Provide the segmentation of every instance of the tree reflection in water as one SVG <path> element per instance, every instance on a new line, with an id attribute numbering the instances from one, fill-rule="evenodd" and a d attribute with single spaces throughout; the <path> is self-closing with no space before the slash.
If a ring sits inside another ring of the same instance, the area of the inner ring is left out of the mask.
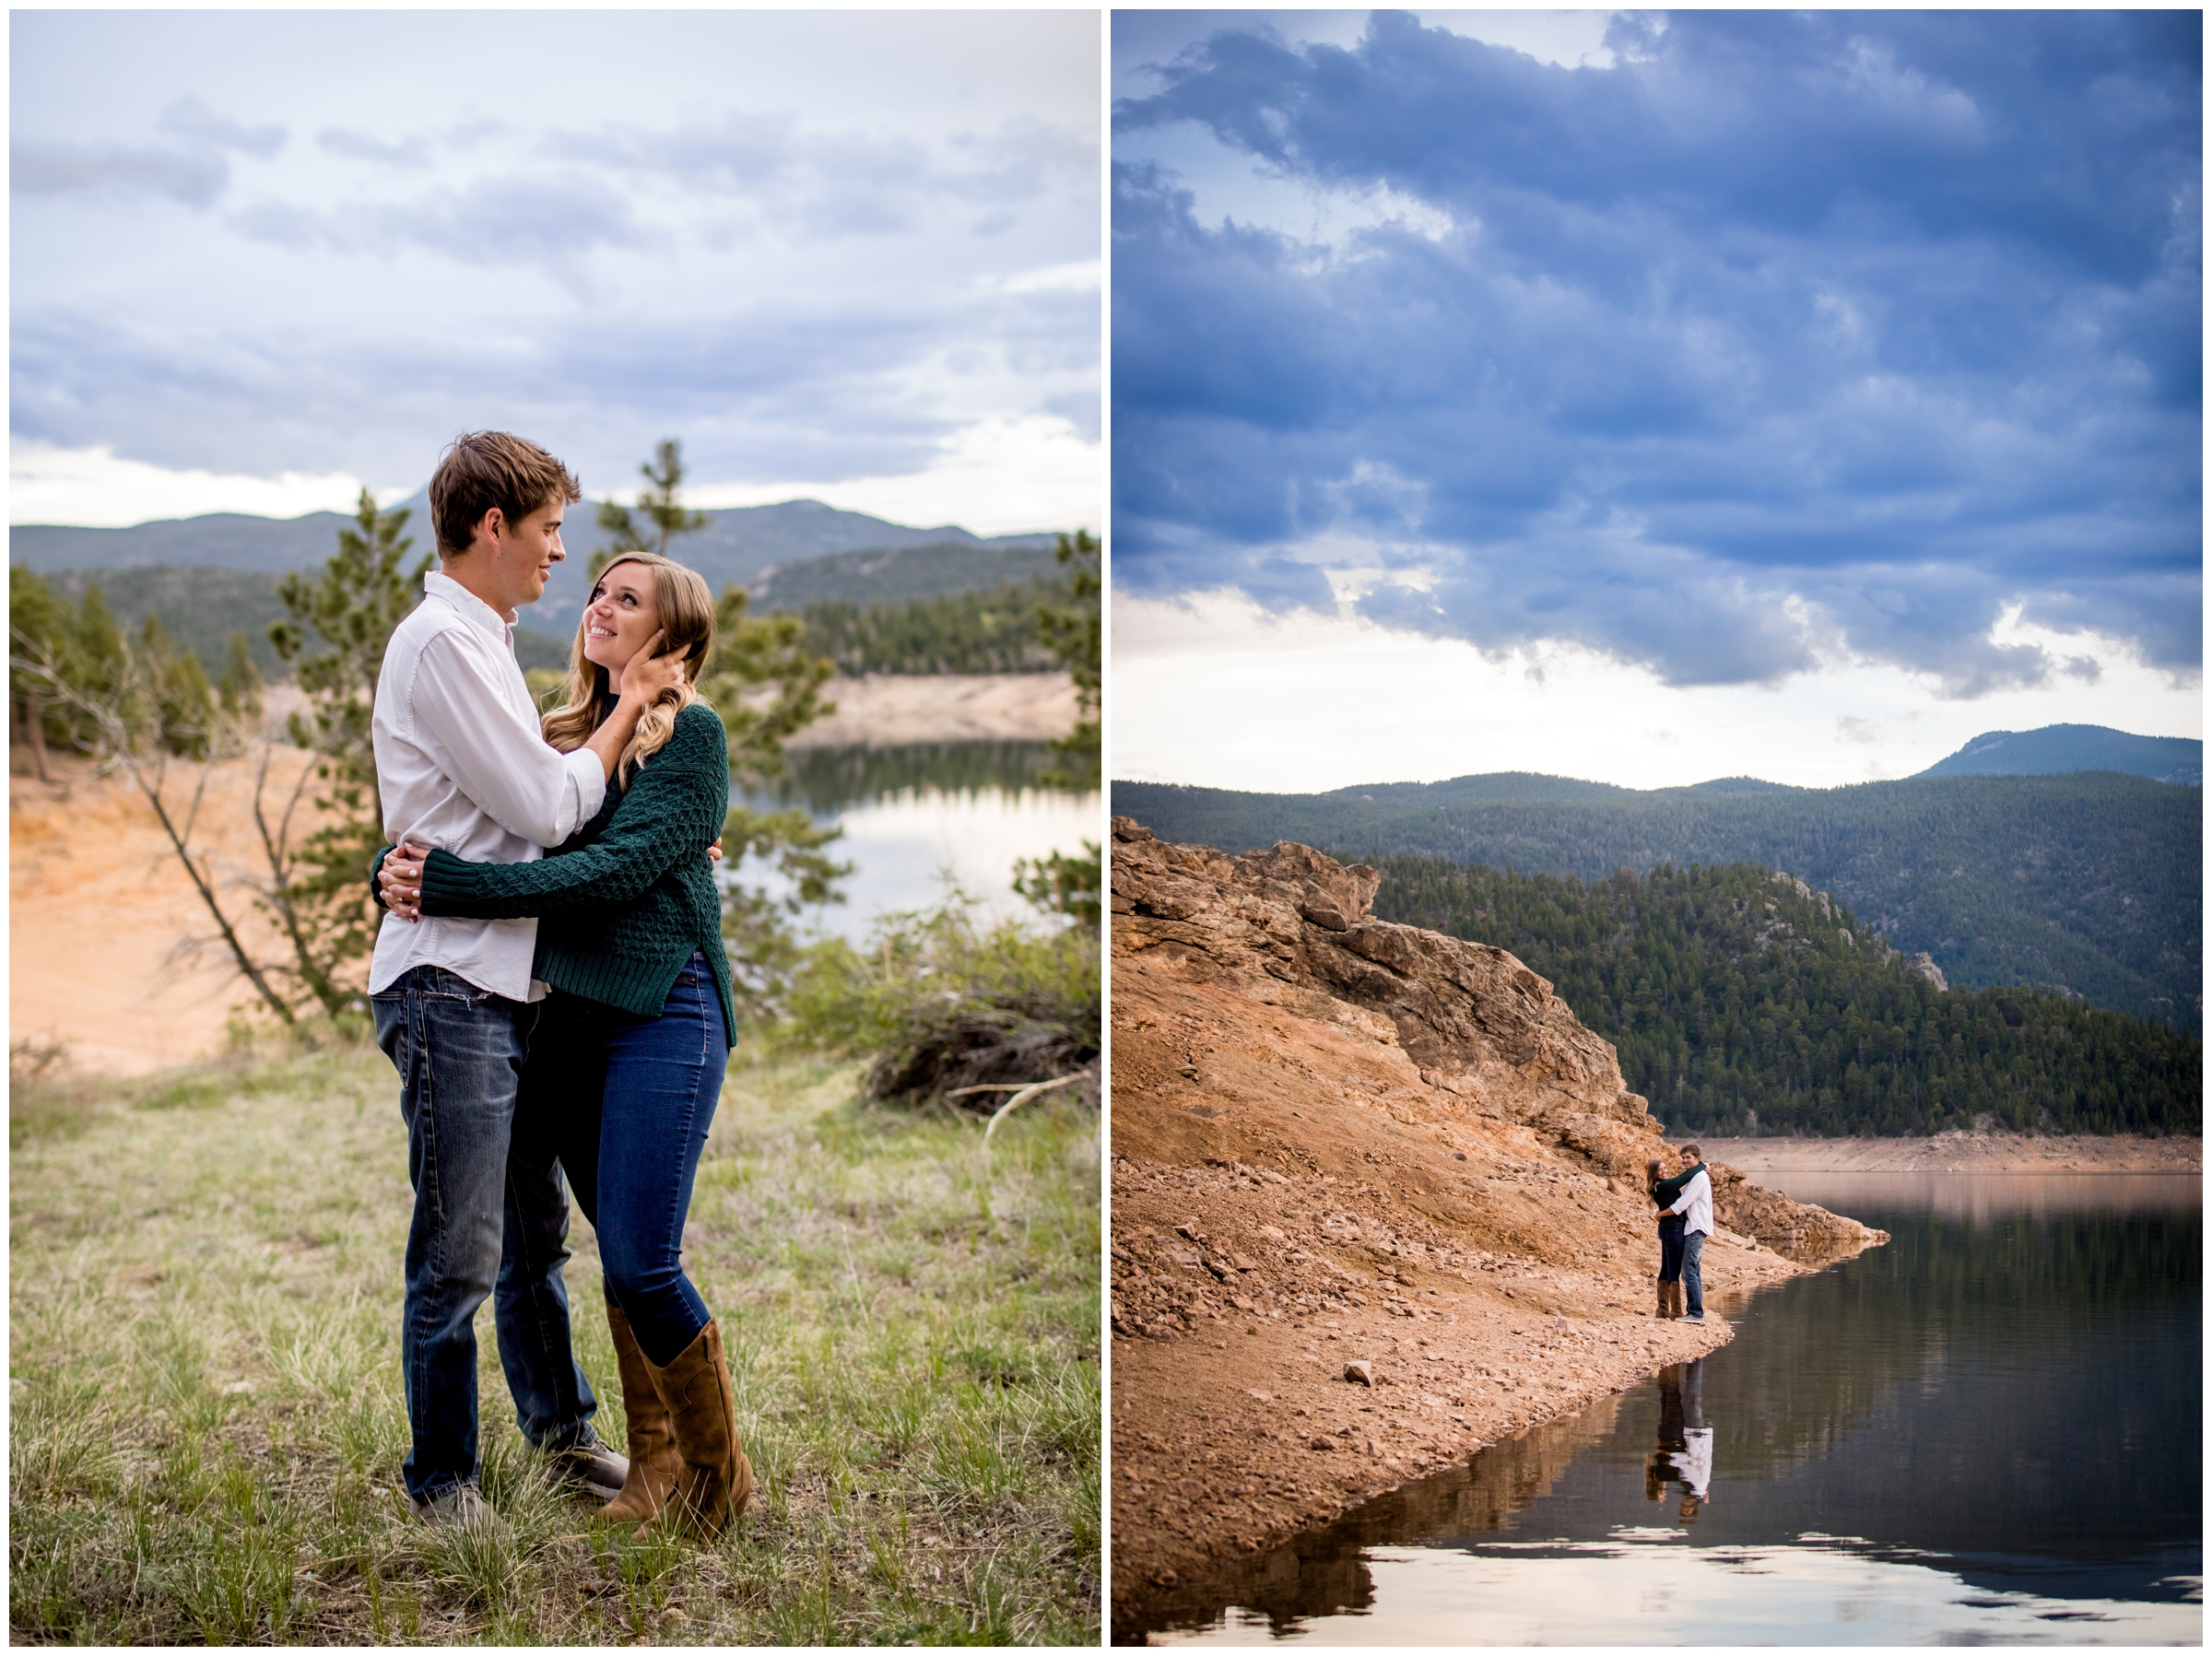
<path id="1" fill-rule="evenodd" d="M 1719 1625 L 1745 1605 L 1774 1610 L 1745 1641 L 1825 1642 L 1843 1631 L 1827 1589 L 1842 1557 L 1889 1571 L 1896 1630 L 1957 1620 L 1985 1598 L 2027 1629 L 2106 1624 L 2106 1636 L 2165 1627 L 2197 1604 L 2202 1514 L 2202 1182 L 2194 1176 L 1853 1175 L 1788 1191 L 1890 1230 L 1893 1241 L 1827 1271 L 1724 1306 L 1737 1341 L 1570 1419 L 1542 1425 L 1271 1550 L 1112 1611 L 1117 1643 L 1174 1629 L 1237 1634 L 1223 1618 L 1239 1605 L 1281 1638 L 1331 1615 L 1364 1615 L 1363 1643 L 1481 1639 L 1488 1626 L 1609 1642 L 1608 1624 L 1567 1584 L 1587 1567 L 1680 1584 L 1732 1579 L 1698 1614 L 1720 1618 L 1693 1642 L 1732 1642 Z M 1617 1632 L 1630 1643 L 1679 1643 L 1693 1628 L 1624 1615 Z M 1453 1608 L 1433 1626 L 1399 1603 L 1425 1592 Z M 1420 1548 L 1435 1568 L 1413 1569 L 1388 1557 L 1385 1548 Z M 1670 1522 L 1641 1517 L 1681 1491 Z M 1478 1601 L 1495 1623 L 1468 1624 Z"/>

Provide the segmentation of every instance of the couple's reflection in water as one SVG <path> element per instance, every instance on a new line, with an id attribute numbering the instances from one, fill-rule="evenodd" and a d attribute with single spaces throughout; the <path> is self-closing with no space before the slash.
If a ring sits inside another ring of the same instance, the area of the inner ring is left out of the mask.
<path id="1" fill-rule="evenodd" d="M 1253 1556 L 1226 1560 L 1201 1577 L 1114 1603 L 1112 1638 L 1117 1644 L 1141 1643 L 1154 1631 L 1207 1627 L 1234 1607 L 1251 1626 L 1264 1620 L 1277 1638 L 1298 1632 L 1314 1617 L 1371 1611 L 1376 1598 L 1368 1548 L 1407 1545 L 1479 1551 L 1490 1544 L 1545 1544 L 1543 1536 L 1516 1537 L 1521 1513 L 1555 1490 L 1566 1474 L 1623 1425 L 1621 1400 L 1609 1398 L 1572 1415 L 1554 1419 L 1498 1442 L 1456 1467 L 1396 1487 L 1344 1515 Z M 1677 1498 L 1674 1525 L 1693 1526 L 1710 1501 L 1714 1435 L 1701 1403 L 1705 1363 L 1701 1360 L 1664 1368 L 1655 1376 L 1659 1414 L 1655 1448 L 1643 1451 L 1644 1495 L 1652 1501 Z M 1606 1526 L 1632 1522 L 1633 1481 L 1638 1451 L 1623 1443 L 1625 1483 L 1614 1486 Z"/>
<path id="2" fill-rule="evenodd" d="M 1684 1526 L 1694 1524 L 1709 1502 L 1713 1454 L 1713 1432 L 1704 1415 L 1701 1399 L 1702 1358 L 1685 1364 L 1668 1366 L 1658 1372 L 1661 1411 L 1656 1447 L 1647 1459 L 1645 1476 L 1646 1498 L 1656 1503 L 1665 1497 L 1671 1484 L 1679 1484 L 1683 1492 L 1676 1515 Z"/>

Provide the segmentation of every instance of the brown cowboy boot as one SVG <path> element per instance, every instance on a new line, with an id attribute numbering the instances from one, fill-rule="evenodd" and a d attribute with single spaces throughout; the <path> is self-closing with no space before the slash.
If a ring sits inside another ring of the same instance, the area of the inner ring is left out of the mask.
<path id="1" fill-rule="evenodd" d="M 1669 1314 L 1672 1319 L 1678 1320 L 1686 1313 L 1686 1290 L 1683 1284 L 1678 1279 L 1668 1285 L 1669 1298 Z"/>
<path id="2" fill-rule="evenodd" d="M 717 1323 L 711 1319 L 690 1345 L 666 1367 L 655 1369 L 653 1378 L 669 1413 L 677 1453 L 681 1462 L 679 1480 L 669 1504 L 710 1534 L 718 1533 L 746 1508 L 754 1486 L 753 1472 L 738 1440 L 732 1388 Z"/>
<path id="3" fill-rule="evenodd" d="M 659 1516 L 684 1469 L 677 1451 L 669 1414 L 656 1387 L 652 1366 L 638 1345 L 623 1310 L 609 1298 L 606 1311 L 616 1350 L 628 1426 L 629 1469 L 618 1495 L 597 1510 L 595 1517 L 610 1521 L 643 1522 Z"/>
<path id="4" fill-rule="evenodd" d="M 1656 1305 L 1655 1315 L 1658 1320 L 1665 1320 L 1668 1318 L 1671 1302 L 1669 1285 L 1663 1281 L 1656 1281 Z"/>

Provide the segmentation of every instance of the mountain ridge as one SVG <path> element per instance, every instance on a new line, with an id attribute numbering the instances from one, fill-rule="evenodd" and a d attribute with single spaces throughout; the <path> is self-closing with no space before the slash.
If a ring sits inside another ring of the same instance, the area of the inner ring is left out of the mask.
<path id="1" fill-rule="evenodd" d="M 1341 790 L 1326 794 L 1263 794 L 1116 781 L 1112 806 L 1169 840 L 1205 843 L 1230 854 L 1288 840 L 1359 862 L 1403 853 L 1599 881 L 1624 866 L 1644 875 L 1659 864 L 1759 863 L 1831 891 L 1903 953 L 1928 952 L 1952 983 L 1971 989 L 2015 984 L 2077 994 L 2095 1005 L 2198 1031 L 2202 1018 L 2202 790 L 2108 771 L 2058 775 L 1948 777 L 1742 793 L 1681 788 L 1646 792 L 1516 773 Z"/>
<path id="2" fill-rule="evenodd" d="M 2060 723 L 2025 732 L 1990 731 L 1975 736 L 1952 754 L 1916 775 L 1923 777 L 1973 775 L 2038 775 L 2089 770 L 2111 770 L 2177 785 L 2202 786 L 2202 740 L 2140 735 L 2100 725 Z"/>
<path id="3" fill-rule="evenodd" d="M 350 515 L 324 511 L 280 520 L 239 513 L 209 513 L 114 528 L 18 523 L 9 529 L 9 561 L 42 573 L 199 567 L 276 574 L 318 567 L 335 550 L 337 532 L 354 523 Z M 710 511 L 706 527 L 680 538 L 681 560 L 699 571 L 717 593 L 728 585 L 748 586 L 769 567 L 823 557 L 932 546 L 1025 554 L 1054 546 L 1053 534 L 983 537 L 954 524 L 918 528 L 804 499 L 767 505 Z M 541 630 L 563 636 L 582 613 L 591 554 L 608 539 L 595 523 L 597 501 L 587 499 L 571 508 L 563 528 L 570 557 L 557 567 L 535 612 Z M 406 530 L 418 557 L 432 549 L 426 488 L 386 510 L 409 510 Z"/>

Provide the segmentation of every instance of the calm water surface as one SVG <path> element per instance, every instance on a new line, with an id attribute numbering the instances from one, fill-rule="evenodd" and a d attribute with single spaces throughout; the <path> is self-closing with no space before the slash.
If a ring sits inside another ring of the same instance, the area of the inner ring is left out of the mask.
<path id="1" fill-rule="evenodd" d="M 732 792 L 732 802 L 759 810 L 805 808 L 817 822 L 837 824 L 844 832 L 829 851 L 855 870 L 842 887 L 847 900 L 822 912 L 822 930 L 858 944 L 883 911 L 927 907 L 940 898 L 947 871 L 991 913 L 1034 913 L 1010 888 L 1014 862 L 1059 851 L 1074 854 L 1100 833 L 1099 794 L 1041 788 L 1034 778 L 1055 759 L 1044 743 L 979 742 L 801 750 L 791 753 L 790 777 L 771 789 Z"/>
<path id="2" fill-rule="evenodd" d="M 1570 1418 L 1537 1428 L 1156 1603 L 1116 1608 L 1116 1640 L 1163 1644 L 1312 1639 L 1326 1644 L 2201 1643 L 2201 1181 L 2194 1175 L 1775 1174 L 1765 1181 L 1892 1232 L 1891 1243 L 1795 1283 L 1714 1302 L 1738 1327 L 1732 1345 Z"/>

